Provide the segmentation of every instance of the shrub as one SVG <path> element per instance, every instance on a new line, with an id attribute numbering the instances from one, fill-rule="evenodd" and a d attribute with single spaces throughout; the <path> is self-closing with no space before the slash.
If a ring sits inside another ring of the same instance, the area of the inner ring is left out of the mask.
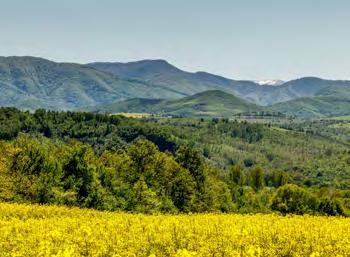
<path id="1" fill-rule="evenodd" d="M 318 206 L 317 202 L 317 198 L 310 193 L 304 189 L 296 185 L 288 184 L 279 188 L 273 198 L 271 208 L 284 214 L 291 213 L 298 214 L 313 213 L 317 211 Z"/>

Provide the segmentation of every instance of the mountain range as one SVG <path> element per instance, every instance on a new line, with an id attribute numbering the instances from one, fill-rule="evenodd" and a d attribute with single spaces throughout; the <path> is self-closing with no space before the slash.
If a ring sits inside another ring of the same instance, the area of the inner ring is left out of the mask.
<path id="1" fill-rule="evenodd" d="M 252 81 L 233 80 L 205 72 L 200 72 L 192 73 L 183 71 L 163 60 L 145 60 L 141 61 L 126 63 L 92 63 L 87 65 L 98 70 L 108 72 L 122 78 L 133 78 L 147 82 L 153 85 L 159 85 L 173 89 L 184 95 L 191 95 L 209 90 L 221 90 L 235 95 L 253 103 L 264 106 L 287 101 L 303 97 L 312 97 L 330 93 L 336 88 L 342 95 L 343 91 L 348 95 L 350 88 L 350 81 L 334 80 L 326 80 L 314 77 L 307 77 L 289 81 L 283 83 L 278 86 L 272 85 L 262 85 L 256 82 Z"/>
<path id="2" fill-rule="evenodd" d="M 350 81 L 338 80 L 328 80 L 312 77 L 307 77 L 285 82 L 272 80 L 268 83 L 230 79 L 204 72 L 186 72 L 170 64 L 164 60 L 147 60 L 125 63 L 118 63 L 98 62 L 86 64 L 66 63 L 59 63 L 36 57 L 0 57 L 0 106 L 13 106 L 23 109 L 31 110 L 42 108 L 57 110 L 79 110 L 86 109 L 110 112 L 129 111 L 153 111 L 174 114 L 203 116 L 202 115 L 214 116 L 219 113 L 228 115 L 232 113 L 262 110 L 280 111 L 287 114 L 305 116 L 325 116 L 350 115 Z"/>

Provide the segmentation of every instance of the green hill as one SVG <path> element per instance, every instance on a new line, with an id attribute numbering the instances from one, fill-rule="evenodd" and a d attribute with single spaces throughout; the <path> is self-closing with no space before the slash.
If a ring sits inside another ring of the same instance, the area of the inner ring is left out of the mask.
<path id="1" fill-rule="evenodd" d="M 102 105 L 85 109 L 89 111 L 103 113 L 117 113 L 121 112 L 138 113 L 152 113 L 166 115 L 193 117 L 229 117 L 239 113 L 260 111 L 282 113 L 291 116 L 296 116 L 304 118 L 327 117 L 345 116 L 350 114 L 350 98 L 346 94 L 343 96 L 336 95 L 309 97 L 304 97 L 280 103 L 265 107 L 255 105 L 240 98 L 222 91 L 216 90 L 207 91 L 179 99 L 171 100 L 136 98 L 130 99 L 123 101 L 118 101 L 114 103 L 106 105 Z"/>
<path id="2" fill-rule="evenodd" d="M 238 113 L 247 112 L 259 111 L 261 108 L 240 98 L 222 91 L 216 90 L 207 91 L 179 99 L 174 100 L 140 99 L 131 99 L 107 105 L 90 108 L 87 110 L 103 113 L 134 112 L 144 112 L 171 115 L 193 117 L 202 117 L 206 116 L 221 117 L 228 117 Z"/>
<path id="3" fill-rule="evenodd" d="M 167 101 L 163 103 L 162 110 L 167 113 L 175 115 L 190 116 L 205 116 L 226 117 L 231 116 L 238 113 L 246 112 L 250 112 L 259 110 L 259 107 L 240 98 L 230 94 L 217 90 L 204 92 L 177 100 Z"/>
<path id="4" fill-rule="evenodd" d="M 157 109 L 156 107 L 166 101 L 161 99 L 157 99 L 137 98 L 131 98 L 133 99 L 129 99 L 122 101 L 120 101 L 105 105 L 95 106 L 87 108 L 83 108 L 83 110 L 100 113 L 110 113 L 108 114 L 115 113 L 145 113 L 154 112 L 153 109 Z"/>
<path id="5" fill-rule="evenodd" d="M 0 57 L 0 91 L 1 89 L 0 102 L 0 106 L 13 106 L 24 109 L 36 109 L 41 108 L 67 110 L 83 107 L 110 103 L 119 100 L 135 97 L 145 97 L 149 98 L 162 97 L 180 97 L 182 94 L 170 89 L 159 86 L 155 86 L 148 83 L 131 79 L 121 79 L 112 74 L 100 71 L 83 65 L 67 63 L 57 63 L 40 58 L 28 57 Z"/>
<path id="6" fill-rule="evenodd" d="M 344 96 L 324 96 L 320 97 L 306 98 L 301 98 L 281 103 L 276 104 L 269 107 L 266 109 L 273 111 L 277 111 L 289 115 L 301 117 L 326 117 L 343 116 L 350 115 L 350 97 Z"/>

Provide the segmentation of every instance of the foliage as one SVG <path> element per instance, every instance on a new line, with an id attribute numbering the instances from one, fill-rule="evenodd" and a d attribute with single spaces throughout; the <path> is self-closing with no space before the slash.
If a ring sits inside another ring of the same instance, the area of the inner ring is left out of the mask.
<path id="1" fill-rule="evenodd" d="M 272 209 L 279 211 L 283 213 L 295 213 L 300 214 L 311 213 L 317 210 L 317 199 L 307 191 L 295 185 L 288 184 L 278 189 L 274 198 L 272 202 Z"/>
<path id="2" fill-rule="evenodd" d="M 17 150 L 7 160 L 8 165 L 0 172 L 6 177 L 12 177 L 7 188 L 14 196 L 3 200 L 24 202 L 64 204 L 101 209 L 130 211 L 151 213 L 158 212 L 221 211 L 231 211 L 232 200 L 224 195 L 229 195 L 226 185 L 213 173 L 209 173 L 208 169 L 198 151 L 194 151 L 190 148 L 179 148 L 176 158 L 169 153 L 161 153 L 153 143 L 144 139 L 137 140 L 124 149 L 116 152 L 105 152 L 100 156 L 96 156 L 88 145 L 73 141 L 68 144 L 63 144 L 59 141 L 55 142 L 42 137 L 38 139 L 22 135 L 2 150 L 4 155 L 8 157 L 15 148 Z"/>
<path id="3" fill-rule="evenodd" d="M 344 215 L 344 211 L 339 203 L 330 199 L 318 199 L 308 191 L 295 185 L 288 184 L 279 188 L 276 193 L 272 201 L 272 209 L 279 211 L 285 214 L 288 213 L 304 214 L 307 213 L 315 213 L 317 212 L 328 215 Z"/>
<path id="4" fill-rule="evenodd" d="M 306 136 L 255 123 L 234 121 L 226 119 L 201 120 L 193 119 L 158 119 L 150 118 L 142 120 L 88 113 L 58 112 L 39 110 L 34 113 L 22 112 L 12 108 L 2 108 L 0 112 L 0 136 L 4 141 L 0 141 L 0 178 L 3 185 L 0 190 L 1 201 L 61 204 L 108 210 L 117 210 L 152 213 L 163 212 L 175 213 L 182 212 L 207 212 L 211 211 L 232 212 L 271 212 L 271 202 L 276 190 L 287 183 L 297 184 L 305 190 L 316 197 L 321 208 L 310 208 L 315 212 L 331 215 L 345 215 L 350 206 L 347 194 L 343 193 L 349 186 L 349 170 L 346 146 L 337 144 L 311 136 Z M 312 162 L 307 161 L 310 157 L 314 158 Z M 297 208 L 291 212 L 300 212 Z M 344 206 L 344 212 L 340 211 Z"/>
<path id="5" fill-rule="evenodd" d="M 255 167 L 251 169 L 250 180 L 251 185 L 254 190 L 257 191 L 261 190 L 264 186 L 264 174 L 262 168 L 258 167 Z"/>

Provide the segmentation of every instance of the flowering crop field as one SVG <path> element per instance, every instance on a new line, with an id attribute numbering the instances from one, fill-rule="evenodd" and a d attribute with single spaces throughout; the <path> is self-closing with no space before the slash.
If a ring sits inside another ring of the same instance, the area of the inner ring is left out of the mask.
<path id="1" fill-rule="evenodd" d="M 257 215 L 221 214 L 169 215 L 149 215 L 117 213 L 62 207 L 12 204 L 0 203 L 0 256 L 131 256 L 301 256 L 350 256 L 350 219 L 337 217 L 295 216 L 286 216 L 255 214 Z"/>

